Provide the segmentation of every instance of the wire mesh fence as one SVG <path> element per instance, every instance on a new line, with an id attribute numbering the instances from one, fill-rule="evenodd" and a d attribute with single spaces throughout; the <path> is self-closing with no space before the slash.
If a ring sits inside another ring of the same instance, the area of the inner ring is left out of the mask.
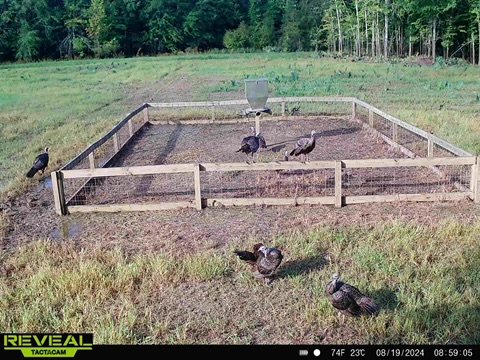
<path id="1" fill-rule="evenodd" d="M 265 170 L 239 171 L 226 171 L 202 172 L 200 182 L 202 195 L 206 198 L 270 198 L 324 196 L 334 196 L 334 169 L 299 169 L 295 170 L 284 169 L 272 171 Z"/>
<path id="2" fill-rule="evenodd" d="M 355 168 L 343 169 L 342 195 L 346 196 L 382 195 L 391 194 L 426 194 L 445 193 L 466 192 L 470 188 L 471 174 L 471 165 L 449 165 L 447 166 L 435 166 L 434 168 L 425 166 L 396 167 Z"/>
<path id="3" fill-rule="evenodd" d="M 476 158 L 458 148 L 354 98 L 340 98 L 338 102 L 331 98 L 273 98 L 266 103 L 273 113 L 248 119 L 243 112 L 249 102 L 243 100 L 195 103 L 144 104 L 126 117 L 106 135 L 61 169 L 58 175 L 60 190 L 55 190 L 57 213 L 62 206 L 67 207 L 170 203 L 198 207 L 209 199 L 248 199 L 325 198 L 338 204 L 341 197 L 379 197 L 397 194 L 463 194 L 473 198 L 478 191 Z M 246 168 L 236 161 L 251 160 L 237 151 L 240 138 L 247 135 L 247 125 L 258 126 L 261 118 L 261 134 L 267 134 L 269 150 L 260 149 L 250 163 L 272 165 Z M 310 165 L 302 164 L 295 158 L 285 159 L 283 153 L 291 149 L 299 138 L 308 135 L 312 129 L 316 130 L 318 145 Z M 389 160 L 405 157 L 426 159 L 436 157 L 438 161 L 397 165 Z M 113 175 L 107 171 L 100 174 L 94 169 L 122 167 L 128 170 Z M 351 164 L 348 159 L 388 159 L 384 162 Z M 387 142 L 387 147 L 371 139 L 372 132 Z M 162 167 L 180 163 L 181 169 L 164 171 Z M 78 177 L 67 171 L 85 169 Z M 459 158 L 459 162 L 444 162 L 444 158 Z M 215 168 L 209 162 L 231 166 Z M 228 125 L 239 122 L 250 123 L 239 126 Z M 381 147 L 380 152 L 370 153 L 376 147 Z M 143 169 L 129 172 L 132 166 Z M 358 128 L 358 121 L 365 126 Z M 327 167 L 323 161 L 330 161 Z"/>

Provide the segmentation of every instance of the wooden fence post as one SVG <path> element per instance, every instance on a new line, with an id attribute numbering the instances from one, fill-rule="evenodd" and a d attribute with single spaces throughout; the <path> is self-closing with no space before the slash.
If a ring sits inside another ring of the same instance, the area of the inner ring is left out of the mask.
<path id="1" fill-rule="evenodd" d="M 195 197 L 195 201 L 196 209 L 198 210 L 202 210 L 201 188 L 200 179 L 200 164 L 194 164 L 194 177 Z"/>
<path id="2" fill-rule="evenodd" d="M 143 113 L 144 119 L 144 123 L 147 123 L 149 120 L 148 106 L 144 108 Z"/>
<path id="3" fill-rule="evenodd" d="M 369 126 L 372 128 L 374 128 L 373 116 L 373 112 L 370 108 L 369 111 Z"/>
<path id="4" fill-rule="evenodd" d="M 51 173 L 52 182 L 52 186 L 54 198 L 54 202 L 55 210 L 58 215 L 65 215 L 66 213 L 65 199 L 64 190 L 63 175 L 61 171 L 55 171 Z"/>
<path id="5" fill-rule="evenodd" d="M 471 188 L 473 192 L 473 199 L 475 203 L 480 203 L 480 156 L 476 157 L 475 165 L 472 165 L 472 181 Z"/>
<path id="6" fill-rule="evenodd" d="M 342 198 L 342 172 L 343 162 L 338 160 L 336 161 L 335 162 L 335 207 L 342 207 L 343 203 Z"/>
<path id="7" fill-rule="evenodd" d="M 286 105 L 285 101 L 282 101 L 281 106 L 282 115 L 283 119 L 285 117 Z"/>
<path id="8" fill-rule="evenodd" d="M 355 120 L 356 119 L 357 105 L 355 101 L 353 101 L 352 104 L 352 120 Z"/>
<path id="9" fill-rule="evenodd" d="M 255 118 L 255 124 L 256 134 L 260 133 L 260 113 L 258 113 L 258 116 L 256 113 Z"/>
<path id="10" fill-rule="evenodd" d="M 91 170 L 92 168 L 93 170 L 96 166 L 95 165 L 95 161 L 94 150 L 92 150 L 88 155 L 89 162 Z"/>
<path id="11" fill-rule="evenodd" d="M 129 119 L 128 123 L 129 137 L 130 139 L 133 135 L 133 128 L 132 119 Z"/>
<path id="12" fill-rule="evenodd" d="M 433 157 L 434 144 L 433 142 L 429 137 L 427 140 L 427 157 Z"/>
<path id="13" fill-rule="evenodd" d="M 393 123 L 392 134 L 392 140 L 396 143 L 398 144 L 398 125 L 395 123 Z"/>
<path id="14" fill-rule="evenodd" d="M 119 151 L 119 145 L 118 132 L 117 132 L 113 134 L 114 150 L 114 154 L 117 154 Z"/>
<path id="15" fill-rule="evenodd" d="M 212 123 L 215 119 L 215 107 L 213 104 L 211 107 L 212 114 L 211 117 Z"/>

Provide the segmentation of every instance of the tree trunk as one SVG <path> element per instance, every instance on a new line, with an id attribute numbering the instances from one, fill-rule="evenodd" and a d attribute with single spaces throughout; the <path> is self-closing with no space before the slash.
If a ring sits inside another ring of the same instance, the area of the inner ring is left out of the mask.
<path id="1" fill-rule="evenodd" d="M 384 31 L 384 58 L 387 59 L 388 57 L 388 24 L 389 22 L 388 11 L 390 0 L 385 0 L 385 13 L 384 20 L 385 18 Z"/>
<path id="2" fill-rule="evenodd" d="M 356 51 L 356 55 L 359 56 L 361 55 L 361 48 L 360 29 L 360 24 L 358 6 L 358 0 L 355 0 L 356 20 L 356 42 L 355 40 L 356 47 L 355 45 Z"/>
<path id="3" fill-rule="evenodd" d="M 376 41 L 377 57 L 381 57 L 382 53 L 380 37 L 380 30 L 379 17 L 377 12 L 376 21 Z"/>
<path id="4" fill-rule="evenodd" d="M 479 32 L 479 39 L 478 54 L 478 64 L 480 67 L 480 18 L 478 21 L 477 19 L 477 23 Z"/>
<path id="5" fill-rule="evenodd" d="M 412 43 L 411 34 L 409 37 L 409 45 L 408 56 L 411 57 L 412 55 Z"/>
<path id="6" fill-rule="evenodd" d="M 432 50 L 432 57 L 434 62 L 435 62 L 436 54 L 436 33 L 437 19 L 435 16 L 433 20 L 432 37 L 432 46 L 431 44 Z"/>
<path id="7" fill-rule="evenodd" d="M 365 45 L 366 52 L 367 57 L 368 55 L 369 47 L 369 43 L 368 26 L 368 13 L 366 9 L 365 10 L 365 32 L 366 46 Z"/>
<path id="8" fill-rule="evenodd" d="M 375 57 L 375 21 L 372 17 L 371 37 L 371 54 L 372 58 Z"/>
<path id="9" fill-rule="evenodd" d="M 473 31 L 472 34 L 472 64 L 475 64 L 475 41 Z"/>
<path id="10" fill-rule="evenodd" d="M 338 48 L 340 56 L 342 56 L 343 48 L 343 39 L 341 27 L 340 16 L 340 12 L 337 5 L 337 1 L 335 0 L 336 11 L 338 28 L 338 37 L 339 35 L 338 43 L 339 41 Z"/>

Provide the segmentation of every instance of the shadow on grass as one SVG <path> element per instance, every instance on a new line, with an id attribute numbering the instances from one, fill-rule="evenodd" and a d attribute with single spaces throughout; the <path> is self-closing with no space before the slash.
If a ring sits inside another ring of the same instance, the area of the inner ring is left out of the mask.
<path id="1" fill-rule="evenodd" d="M 286 278 L 287 277 L 294 277 L 314 271 L 321 270 L 324 266 L 328 265 L 328 261 L 321 254 L 318 256 L 306 258 L 299 260 L 294 260 L 288 261 L 282 264 L 277 273 L 278 277 Z"/>

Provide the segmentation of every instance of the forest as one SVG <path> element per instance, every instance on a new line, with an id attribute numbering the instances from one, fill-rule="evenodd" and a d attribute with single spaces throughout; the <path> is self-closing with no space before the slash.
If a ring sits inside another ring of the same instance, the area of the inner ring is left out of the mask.
<path id="1" fill-rule="evenodd" d="M 315 51 L 334 56 L 347 56 L 381 58 L 413 56 L 442 57 L 447 61 L 461 58 L 474 64 L 480 64 L 480 0 L 0 0 L 0 62 L 28 62 L 45 60 L 145 56 L 212 51 L 276 51 L 280 52 Z"/>

